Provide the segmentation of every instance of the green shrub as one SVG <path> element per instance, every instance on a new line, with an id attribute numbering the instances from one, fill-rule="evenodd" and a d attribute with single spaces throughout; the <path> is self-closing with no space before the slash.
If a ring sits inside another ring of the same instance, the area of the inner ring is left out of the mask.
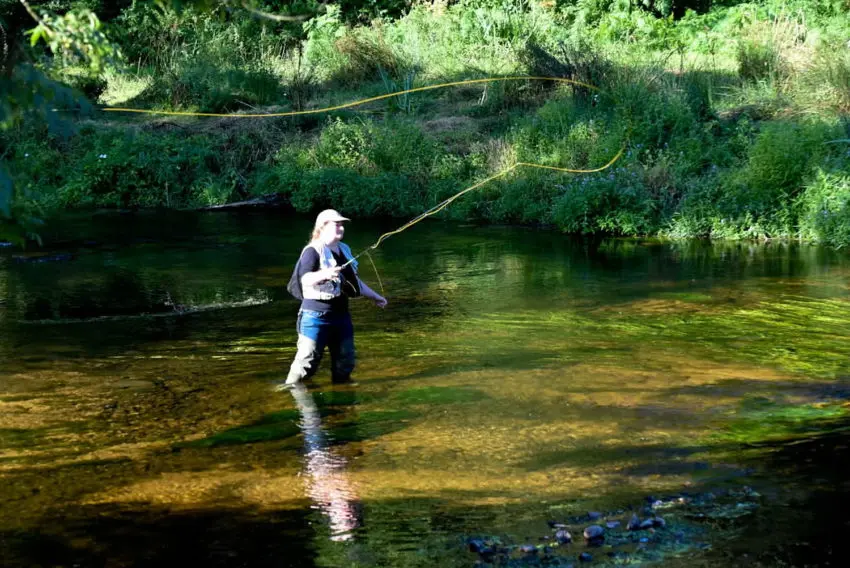
<path id="1" fill-rule="evenodd" d="M 222 201 L 223 189 L 209 190 L 209 180 L 217 180 L 215 184 L 227 184 L 232 178 L 232 172 L 223 160 L 221 154 L 208 138 L 201 136 L 153 135 L 143 132 L 131 134 L 112 131 L 93 133 L 73 140 L 71 151 L 74 168 L 67 170 L 66 177 L 57 181 L 56 205 L 64 207 L 94 206 L 99 207 L 180 207 L 215 204 Z"/>
<path id="2" fill-rule="evenodd" d="M 777 48 L 773 43 L 760 40 L 745 39 L 740 41 L 737 52 L 738 72 L 743 79 L 751 81 L 770 80 L 782 77 L 787 71 L 786 66 Z"/>
<path id="3" fill-rule="evenodd" d="M 384 122 L 375 134 L 375 139 L 371 157 L 378 170 L 384 172 L 396 172 L 419 177 L 424 183 L 429 176 L 431 168 L 437 158 L 437 149 L 434 143 L 425 136 L 421 129 L 415 122 L 403 119 L 397 120 L 390 119 Z"/>
<path id="4" fill-rule="evenodd" d="M 702 133 L 699 124 L 699 114 L 697 110 L 701 103 L 694 104 L 694 99 L 681 87 L 680 80 L 669 76 L 660 69 L 653 67 L 620 68 L 609 86 L 617 121 L 626 125 L 630 141 L 648 148 L 660 148 L 667 144 L 691 138 L 701 144 Z"/>
<path id="5" fill-rule="evenodd" d="M 302 172 L 292 188 L 291 203 L 299 211 L 309 211 L 333 206 L 359 216 L 378 216 L 383 215 L 406 216 L 418 213 L 427 208 L 424 199 L 424 190 L 403 175 L 392 173 L 383 173 L 371 176 L 364 176 L 352 170 L 333 168 L 327 168 L 319 170 Z"/>
<path id="6" fill-rule="evenodd" d="M 320 135 L 314 151 L 314 155 L 318 165 L 322 167 L 345 168 L 363 172 L 374 170 L 375 166 L 371 159 L 371 155 L 374 147 L 376 126 L 370 121 L 366 120 L 355 122 L 346 122 L 338 117 L 329 120 Z"/>
<path id="7" fill-rule="evenodd" d="M 155 104 L 165 104 L 168 108 L 181 109 L 195 109 L 199 111 L 221 113 L 239 110 L 244 110 L 260 105 L 266 105 L 277 102 L 281 96 L 281 86 L 278 78 L 269 71 L 261 69 L 230 69 L 218 67 L 211 64 L 196 63 L 190 65 L 177 67 L 170 72 L 156 77 L 151 86 L 138 99 Z"/>
<path id="8" fill-rule="evenodd" d="M 548 100 L 535 115 L 522 121 L 513 129 L 508 138 L 509 142 L 515 147 L 519 161 L 569 168 L 595 168 L 607 163 L 616 153 L 625 139 L 622 130 L 613 125 L 604 110 L 571 98 Z"/>
<path id="9" fill-rule="evenodd" d="M 735 238 L 734 229 L 728 218 L 723 216 L 722 203 L 723 196 L 720 184 L 716 179 L 704 179 L 692 184 L 689 190 L 682 198 L 677 209 L 666 224 L 661 230 L 661 234 L 674 238 L 695 238 L 720 237 L 725 236 Z"/>
<path id="10" fill-rule="evenodd" d="M 653 232 L 657 225 L 654 203 L 652 197 L 635 173 L 622 168 L 618 168 L 608 171 L 580 176 L 559 187 L 561 194 L 555 200 L 551 219 L 563 231 L 571 233 L 603 233 L 621 235 L 643 235 Z"/>
<path id="11" fill-rule="evenodd" d="M 799 211 L 799 227 L 800 237 L 826 243 L 838 247 L 850 245 L 850 175 L 819 171 L 814 181 L 808 184 L 797 200 Z"/>
<path id="12" fill-rule="evenodd" d="M 827 100 L 831 99 L 835 108 L 841 112 L 850 113 L 850 46 L 842 45 L 826 46 L 819 54 L 813 74 L 817 82 L 828 87 L 831 95 Z"/>
<path id="13" fill-rule="evenodd" d="M 336 70 L 332 77 L 346 84 L 356 84 L 366 80 L 375 80 L 383 72 L 392 77 L 401 77 L 410 67 L 385 39 L 380 31 L 360 28 L 344 34 L 335 41 L 335 49 L 345 58 L 345 64 Z"/>
<path id="14" fill-rule="evenodd" d="M 802 189 L 803 180 L 811 173 L 814 167 L 824 156 L 826 148 L 824 144 L 835 131 L 832 127 L 822 123 L 804 124 L 785 122 L 772 122 L 764 125 L 751 148 L 747 164 L 739 174 L 740 192 L 739 199 L 749 205 L 755 213 L 762 213 L 774 210 L 780 206 L 788 206 L 790 202 Z"/>
<path id="15" fill-rule="evenodd" d="M 365 175 L 389 172 L 401 173 L 426 178 L 436 158 L 436 148 L 432 142 L 426 138 L 421 129 L 412 121 L 403 119 L 399 120 L 389 119 L 381 123 L 365 120 L 346 122 L 339 118 L 329 120 L 320 135 L 314 151 L 315 163 L 320 166 L 351 169 Z"/>

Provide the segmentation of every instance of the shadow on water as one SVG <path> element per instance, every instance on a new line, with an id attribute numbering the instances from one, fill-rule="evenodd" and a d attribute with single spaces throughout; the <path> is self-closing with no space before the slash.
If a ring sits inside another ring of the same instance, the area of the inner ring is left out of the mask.
<path id="1" fill-rule="evenodd" d="M 709 556 L 709 560 L 716 559 L 724 565 L 757 566 L 837 566 L 844 562 L 840 559 L 846 556 L 844 543 L 850 530 L 850 478 L 847 473 L 850 469 L 850 416 L 837 420 L 831 420 L 809 425 L 820 429 L 820 434 L 812 432 L 763 444 L 754 454 L 751 464 L 760 471 L 753 480 L 766 486 L 775 486 L 778 480 L 785 498 L 779 502 L 767 498 L 753 520 L 746 524 L 739 538 L 731 539 Z"/>
<path id="2" fill-rule="evenodd" d="M 41 525 L 32 529 L 0 533 L 0 565 L 8 567 L 39 566 L 83 566 L 89 568 L 112 566 L 245 566 L 294 567 L 311 566 L 315 552 L 309 548 L 314 533 L 307 518 L 309 512 L 302 509 L 273 512 L 245 509 L 176 512 L 168 509 L 146 506 L 137 508 L 93 506 L 68 508 L 57 515 L 44 517 Z"/>
<path id="3" fill-rule="evenodd" d="M 348 460 L 336 448 L 313 393 L 302 388 L 292 392 L 303 440 L 303 480 L 307 503 L 297 500 L 275 509 L 240 506 L 179 510 L 147 504 L 54 506 L 32 526 L 0 532 L 0 566 L 20 566 L 271 566 L 414 565 L 450 567 L 469 567 L 477 558 L 466 551 L 465 540 L 495 517 L 524 517 L 526 506 L 470 504 L 489 495 L 488 490 L 443 490 L 438 497 L 386 498 L 362 502 L 347 476 Z M 753 468 L 760 470 L 747 483 L 782 479 L 784 485 L 803 487 L 799 499 L 774 503 L 768 498 L 729 540 L 722 541 L 707 556 L 665 566 L 836 566 L 839 545 L 850 526 L 845 513 L 850 505 L 850 482 L 845 475 L 850 465 L 850 419 L 818 424 L 826 432 L 764 445 L 753 456 Z M 635 447 L 616 448 L 599 459 L 621 460 L 624 454 L 651 461 L 685 458 L 704 449 L 696 447 Z M 716 478 L 690 486 L 690 495 L 710 490 Z M 573 559 L 586 548 L 579 543 L 558 553 Z M 633 506 L 640 508 L 640 503 L 621 502 L 627 518 Z M 515 566 L 538 565 L 528 559 Z M 547 518 L 540 518 L 536 524 L 544 528 Z M 623 476 L 643 474 L 624 471 Z M 591 472 L 593 464 L 582 464 Z"/>

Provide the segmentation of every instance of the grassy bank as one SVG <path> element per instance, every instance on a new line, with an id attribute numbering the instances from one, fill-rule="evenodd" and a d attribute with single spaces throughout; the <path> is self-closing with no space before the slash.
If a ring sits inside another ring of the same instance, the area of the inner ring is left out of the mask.
<path id="1" fill-rule="evenodd" d="M 578 175 L 519 169 L 458 201 L 443 214 L 457 219 L 554 225 L 566 232 L 729 238 L 798 238 L 842 246 L 850 243 L 850 35 L 846 2 L 774 1 L 716 6 L 702 15 L 691 12 L 678 19 L 604 0 L 580 0 L 552 5 L 513 1 L 416 4 L 403 16 L 353 24 L 334 8 L 298 26 L 229 15 L 161 12 L 139 3 L 125 9 L 109 23 L 128 60 L 125 70 L 92 77 L 58 65 L 50 69 L 103 105 L 231 113 L 319 108 L 413 87 L 463 79 L 522 74 L 568 77 L 599 86 L 602 94 L 539 82 L 522 81 L 458 87 L 398 97 L 344 111 L 281 119 L 146 117 L 99 113 L 72 119 L 73 134 L 58 134 L 28 121 L 5 133 L 3 148 L 17 189 L 17 206 L 41 218 L 70 207 L 199 207 L 277 192 L 299 212 L 333 205 L 352 215 L 412 216 L 466 187 L 520 161 L 569 168 L 595 168 L 605 163 L 625 144 L 625 156 L 603 173 Z"/>

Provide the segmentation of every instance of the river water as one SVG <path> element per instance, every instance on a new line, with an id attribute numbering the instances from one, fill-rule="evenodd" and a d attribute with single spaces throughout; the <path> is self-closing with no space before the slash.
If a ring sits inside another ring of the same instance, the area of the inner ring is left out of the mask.
<path id="1" fill-rule="evenodd" d="M 483 560 L 518 565 L 568 565 L 588 550 L 597 564 L 730 565 L 829 564 L 834 535 L 846 533 L 847 414 L 850 409 L 850 253 L 794 243 L 707 243 L 572 238 L 553 231 L 426 222 L 389 239 L 372 256 L 380 281 L 367 257 L 361 257 L 361 276 L 390 300 L 384 311 L 361 299 L 351 303 L 359 352 L 355 384 L 332 386 L 326 361 L 307 389 L 277 393 L 294 352 L 297 303 L 286 295 L 285 285 L 310 228 L 310 219 L 277 212 L 108 214 L 66 220 L 44 230 L 44 248 L 0 249 L 0 562 L 5 566 L 471 566 Z M 580 534 L 588 511 L 622 522 L 662 500 L 669 527 L 650 533 L 618 534 L 614 528 L 605 546 L 586 549 Z M 345 240 L 357 252 L 398 222 L 352 222 Z M 575 543 L 550 550 L 555 522 L 569 525 Z M 483 544 L 502 549 L 495 557 L 469 552 Z M 675 509 L 673 503 L 721 501 L 725 504 Z M 530 555 L 517 547 L 529 543 L 540 550 Z"/>

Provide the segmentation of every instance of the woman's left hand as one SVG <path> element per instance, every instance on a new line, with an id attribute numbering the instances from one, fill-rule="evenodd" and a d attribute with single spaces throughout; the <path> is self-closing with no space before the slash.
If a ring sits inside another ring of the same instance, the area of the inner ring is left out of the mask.
<path id="1" fill-rule="evenodd" d="M 387 307 L 385 306 L 389 303 L 388 302 L 385 298 L 379 295 L 377 297 L 373 299 L 374 302 L 377 307 L 382 308 Z"/>

